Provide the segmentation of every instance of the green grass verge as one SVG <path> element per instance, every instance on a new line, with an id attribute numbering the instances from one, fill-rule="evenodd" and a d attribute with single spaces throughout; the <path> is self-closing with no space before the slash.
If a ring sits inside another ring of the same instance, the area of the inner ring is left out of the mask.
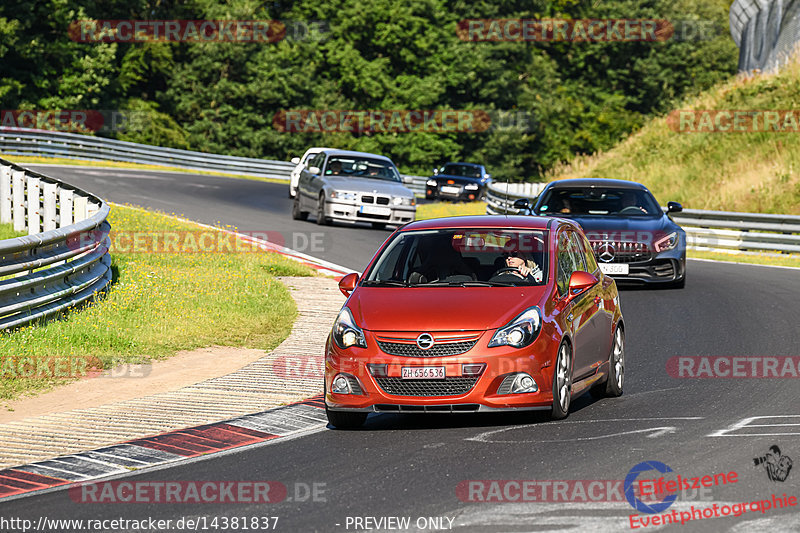
<path id="1" fill-rule="evenodd" d="M 9 239 L 27 235 L 27 232 L 18 232 L 14 231 L 12 224 L 0 224 L 0 240 Z"/>
<path id="2" fill-rule="evenodd" d="M 718 252 L 711 252 L 688 250 L 687 257 L 692 258 L 705 259 L 718 261 L 756 264 L 772 266 L 780 266 L 800 268 L 800 255 L 796 254 L 783 254 L 778 256 L 764 255 L 752 255 Z"/>
<path id="3" fill-rule="evenodd" d="M 69 313 L 64 319 L 24 327 L 12 332 L 0 332 L 0 398 L 7 399 L 48 388 L 65 381 L 52 375 L 65 375 L 65 368 L 108 368 L 115 364 L 166 358 L 178 351 L 213 345 L 240 346 L 269 350 L 278 345 L 290 332 L 296 313 L 296 307 L 287 289 L 275 276 L 301 276 L 314 275 L 313 269 L 274 253 L 111 253 L 115 282 L 106 297 L 93 304 Z M 111 211 L 112 241 L 116 232 L 192 231 L 203 228 L 161 214 L 131 207 L 114 205 Z M 32 372 L 30 363 L 49 365 L 51 372 Z M 41 377 L 20 377 L 20 364 L 24 371 Z"/>
<path id="4" fill-rule="evenodd" d="M 800 214 L 800 128 L 795 123 L 793 132 L 731 133 L 679 133 L 671 128 L 665 116 L 652 121 L 635 134 L 608 152 L 574 159 L 571 164 L 556 169 L 547 177 L 554 179 L 573 177 L 609 177 L 639 181 L 648 186 L 662 205 L 669 201 L 678 201 L 688 208 L 748 212 Z M 800 62 L 794 62 L 776 74 L 764 74 L 751 78 L 737 77 L 677 106 L 677 110 L 795 110 L 800 99 Z"/>
<path id="5" fill-rule="evenodd" d="M 486 204 L 482 202 L 459 203 L 443 202 L 434 202 L 417 205 L 416 220 L 425 220 L 429 219 L 456 216 L 481 215 L 486 214 Z"/>
<path id="6" fill-rule="evenodd" d="M 288 193 L 288 181 L 279 179 L 227 173 L 215 171 L 193 170 L 167 166 L 141 164 L 137 163 L 96 160 L 83 160 L 60 158 L 53 158 L 37 156 L 20 156 L 0 153 L 0 157 L 7 160 L 20 165 L 29 164 L 49 164 L 71 166 L 86 166 L 112 168 L 137 169 L 179 172 L 189 174 L 212 175 L 241 179 L 286 184 Z"/>

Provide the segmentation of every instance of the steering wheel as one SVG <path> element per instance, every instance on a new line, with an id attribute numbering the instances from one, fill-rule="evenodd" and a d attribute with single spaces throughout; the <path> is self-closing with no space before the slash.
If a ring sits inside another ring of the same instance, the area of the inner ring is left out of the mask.
<path id="1" fill-rule="evenodd" d="M 641 207 L 635 206 L 628 206 L 618 212 L 621 214 L 628 213 L 638 213 L 640 214 L 645 212 Z"/>
<path id="2" fill-rule="evenodd" d="M 512 272 L 519 273 L 519 272 L 518 268 L 514 267 L 504 267 L 499 269 L 491 276 L 494 277 L 506 273 L 510 273 Z"/>

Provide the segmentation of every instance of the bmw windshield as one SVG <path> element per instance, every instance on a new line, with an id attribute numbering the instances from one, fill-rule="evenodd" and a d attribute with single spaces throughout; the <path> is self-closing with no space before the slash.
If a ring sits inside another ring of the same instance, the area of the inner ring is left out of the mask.
<path id="1" fill-rule="evenodd" d="M 384 160 L 362 157 L 357 157 L 333 156 L 329 158 L 325 172 L 325 176 L 345 176 L 377 179 L 396 182 L 401 182 L 400 175 L 392 163 Z"/>
<path id="2" fill-rule="evenodd" d="M 528 286 L 545 284 L 547 277 L 547 231 L 480 229 L 459 229 L 408 231 L 398 233 L 383 250 L 362 282 L 363 286 L 399 286 L 412 287 L 455 286 Z"/>

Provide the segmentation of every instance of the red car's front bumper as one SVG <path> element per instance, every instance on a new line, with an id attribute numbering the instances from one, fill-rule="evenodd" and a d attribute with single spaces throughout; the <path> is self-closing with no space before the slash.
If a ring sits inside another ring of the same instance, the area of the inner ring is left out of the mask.
<path id="1" fill-rule="evenodd" d="M 329 337 L 326 348 L 325 385 L 327 407 L 332 410 L 378 412 L 469 412 L 493 410 L 524 410 L 549 409 L 552 404 L 552 382 L 558 342 L 541 333 L 535 342 L 521 350 L 506 346 L 489 348 L 487 344 L 495 331 L 473 332 L 478 339 L 472 348 L 459 355 L 425 357 L 389 355 L 379 348 L 375 332 L 364 331 L 368 347 L 341 349 Z M 538 387 L 538 392 L 513 394 L 498 394 L 498 390 L 507 375 L 524 371 L 532 376 Z M 403 367 L 445 367 L 446 379 L 403 379 L 400 372 Z M 356 378 L 355 394 L 332 393 L 332 380 L 339 372 Z M 412 343 L 416 334 L 403 333 L 404 341 Z"/>

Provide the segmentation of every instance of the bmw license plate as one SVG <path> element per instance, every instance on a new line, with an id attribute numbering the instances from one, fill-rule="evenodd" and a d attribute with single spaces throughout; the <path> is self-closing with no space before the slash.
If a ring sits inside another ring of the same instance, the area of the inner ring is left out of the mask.
<path id="1" fill-rule="evenodd" d="M 459 194 L 460 192 L 460 187 L 448 186 L 442 186 L 441 188 L 441 192 L 447 194 Z"/>
<path id="2" fill-rule="evenodd" d="M 446 375 L 444 366 L 440 366 L 436 367 L 401 367 L 401 379 L 445 379 Z"/>
<path id="3" fill-rule="evenodd" d="M 604 274 L 611 275 L 629 275 L 629 265 L 627 264 L 603 263 L 599 264 L 601 270 Z"/>
<path id="4" fill-rule="evenodd" d="M 362 205 L 360 208 L 360 212 L 366 214 L 386 216 L 391 216 L 391 209 L 386 207 L 380 207 L 374 206 Z"/>

